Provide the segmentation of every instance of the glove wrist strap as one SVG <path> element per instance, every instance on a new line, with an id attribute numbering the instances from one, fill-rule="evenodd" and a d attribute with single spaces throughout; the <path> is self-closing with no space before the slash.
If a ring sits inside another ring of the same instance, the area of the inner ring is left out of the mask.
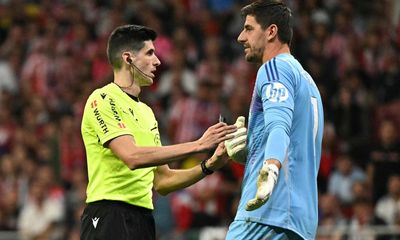
<path id="1" fill-rule="evenodd" d="M 208 160 L 209 159 L 206 159 L 202 161 L 200 165 L 201 165 L 202 172 L 206 175 L 209 175 L 213 173 L 215 171 L 210 170 L 212 169 L 207 168 L 206 163 Z"/>

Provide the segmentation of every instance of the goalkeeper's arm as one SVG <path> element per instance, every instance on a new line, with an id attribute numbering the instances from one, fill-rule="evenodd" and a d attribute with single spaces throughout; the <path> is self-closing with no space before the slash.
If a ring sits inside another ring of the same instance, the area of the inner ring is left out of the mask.
<path id="1" fill-rule="evenodd" d="M 290 141 L 288 136 L 282 128 L 276 128 L 271 132 L 267 142 L 266 151 L 267 160 L 264 162 L 259 174 L 257 181 L 257 189 L 256 196 L 252 199 L 248 201 L 246 206 L 246 210 L 251 211 L 257 209 L 267 202 L 273 192 L 274 187 L 278 180 L 279 174 L 279 170 L 281 166 L 281 162 L 285 157 L 287 150 L 289 142 Z"/>
<path id="2" fill-rule="evenodd" d="M 262 167 L 259 173 L 257 181 L 257 191 L 255 197 L 247 202 L 246 207 L 246 211 L 251 211 L 257 209 L 263 205 L 268 200 L 271 195 L 279 176 L 279 170 L 281 165 L 279 161 L 275 159 L 269 159 L 264 162 Z"/>
<path id="3" fill-rule="evenodd" d="M 266 160 L 260 170 L 257 182 L 257 191 L 253 199 L 249 200 L 246 206 L 246 210 L 250 211 L 259 208 L 266 202 L 267 202 L 273 192 L 274 187 L 278 180 L 280 167 L 286 157 L 290 139 L 288 134 L 290 127 L 289 122 L 285 119 L 280 117 L 279 110 L 275 109 L 270 109 L 268 113 L 269 117 L 266 121 L 266 130 L 269 134 L 264 154 Z"/>

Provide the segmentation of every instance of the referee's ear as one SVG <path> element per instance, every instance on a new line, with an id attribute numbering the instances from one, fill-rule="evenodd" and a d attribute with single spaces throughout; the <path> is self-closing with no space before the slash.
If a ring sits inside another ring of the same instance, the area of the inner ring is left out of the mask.
<path id="1" fill-rule="evenodd" d="M 124 62 L 128 65 L 132 65 L 133 64 L 133 60 L 135 57 L 135 55 L 130 52 L 123 52 L 122 54 L 122 58 Z"/>

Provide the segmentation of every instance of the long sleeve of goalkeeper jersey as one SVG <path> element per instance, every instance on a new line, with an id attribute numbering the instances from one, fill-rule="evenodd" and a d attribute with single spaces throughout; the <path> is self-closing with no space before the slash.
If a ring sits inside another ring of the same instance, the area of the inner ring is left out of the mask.
<path id="1" fill-rule="evenodd" d="M 277 66 L 275 57 L 272 60 L 263 65 L 263 67 L 259 73 L 259 81 L 256 85 L 257 92 L 261 99 L 264 116 L 265 133 L 267 136 L 267 140 L 264 155 L 265 160 L 270 159 L 278 159 L 282 164 L 286 156 L 290 140 L 289 137 L 293 114 L 294 105 L 295 79 L 292 72 L 285 68 L 281 67 L 282 64 Z"/>
<path id="2" fill-rule="evenodd" d="M 282 164 L 287 154 L 288 146 L 290 141 L 289 137 L 289 133 L 291 124 L 290 120 L 292 115 L 290 110 L 286 108 L 269 108 L 265 113 L 265 123 L 266 131 L 268 134 L 268 138 L 266 143 L 264 156 L 265 160 L 272 159 L 276 159 Z"/>

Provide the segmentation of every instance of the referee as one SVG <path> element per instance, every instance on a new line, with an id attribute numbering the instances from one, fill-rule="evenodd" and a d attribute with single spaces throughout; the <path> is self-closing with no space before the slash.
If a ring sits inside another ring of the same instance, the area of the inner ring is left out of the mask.
<path id="1" fill-rule="evenodd" d="M 155 238 L 155 225 L 153 216 L 152 189 L 163 195 L 175 190 L 183 188 L 195 183 L 225 164 L 226 160 L 222 156 L 226 153 L 223 141 L 230 137 L 225 136 L 236 131 L 236 126 L 229 126 L 224 123 L 218 123 L 212 126 L 197 141 L 168 146 L 161 146 L 158 124 L 151 108 L 141 101 L 138 97 L 143 86 L 148 86 L 153 83 L 154 73 L 160 62 L 155 53 L 153 42 L 157 34 L 151 29 L 144 26 L 132 25 L 125 25 L 116 28 L 111 34 L 108 41 L 107 52 L 109 61 L 113 68 L 114 76 L 113 82 L 101 88 L 95 90 L 89 97 L 85 106 L 81 129 L 86 151 L 89 182 L 87 188 L 87 205 L 81 218 L 81 239 L 121 239 L 151 240 Z M 190 169 L 184 170 L 170 169 L 167 164 L 192 154 L 209 150 L 217 148 L 211 158 L 203 160 L 201 164 Z"/>

